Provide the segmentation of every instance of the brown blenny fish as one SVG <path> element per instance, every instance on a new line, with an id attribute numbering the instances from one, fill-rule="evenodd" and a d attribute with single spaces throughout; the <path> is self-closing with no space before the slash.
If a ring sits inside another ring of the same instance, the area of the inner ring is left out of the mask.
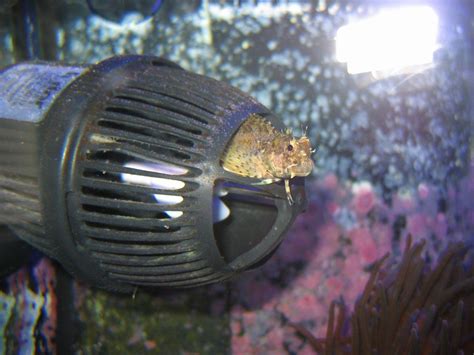
<path id="1" fill-rule="evenodd" d="M 289 130 L 282 132 L 273 127 L 270 122 L 256 114 L 251 114 L 244 122 L 238 130 L 227 147 L 221 160 L 224 169 L 235 174 L 247 177 L 260 179 L 262 184 L 266 184 L 278 181 L 282 179 L 285 181 L 285 187 L 289 204 L 293 203 L 290 187 L 289 179 L 299 176 L 308 176 L 313 168 L 313 162 L 311 158 L 312 151 L 308 137 L 304 136 L 299 138 L 294 137 Z"/>

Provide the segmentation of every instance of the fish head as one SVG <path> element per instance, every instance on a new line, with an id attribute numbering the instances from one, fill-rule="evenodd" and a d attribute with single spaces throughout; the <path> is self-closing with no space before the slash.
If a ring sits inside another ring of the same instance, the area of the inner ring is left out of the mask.
<path id="1" fill-rule="evenodd" d="M 286 179 L 296 177 L 302 177 L 310 175 L 314 166 L 311 156 L 312 152 L 311 145 L 309 139 L 305 136 L 298 138 L 285 134 L 275 139 L 273 143 L 273 151 L 270 160 L 271 170 L 273 171 L 275 176 L 279 178 Z"/>
<path id="2" fill-rule="evenodd" d="M 311 158 L 312 151 L 310 142 L 308 137 L 304 136 L 299 138 L 292 138 L 286 148 L 288 165 L 287 166 L 287 174 L 292 178 L 298 176 L 302 177 L 310 175 L 314 166 L 313 162 Z"/>

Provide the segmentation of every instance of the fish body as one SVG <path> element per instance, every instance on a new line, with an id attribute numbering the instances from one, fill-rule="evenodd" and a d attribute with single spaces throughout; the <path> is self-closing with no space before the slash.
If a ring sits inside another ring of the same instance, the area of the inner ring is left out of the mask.
<path id="1" fill-rule="evenodd" d="M 309 139 L 305 136 L 298 138 L 294 137 L 289 130 L 283 132 L 273 127 L 270 122 L 256 114 L 252 114 L 245 120 L 228 145 L 222 157 L 222 165 L 225 170 L 242 176 L 259 179 L 264 183 L 270 183 L 284 179 L 289 201 L 293 202 L 289 188 L 289 179 L 299 176 L 306 176 L 310 174 L 313 168 L 313 162 L 311 158 L 312 151 Z"/>

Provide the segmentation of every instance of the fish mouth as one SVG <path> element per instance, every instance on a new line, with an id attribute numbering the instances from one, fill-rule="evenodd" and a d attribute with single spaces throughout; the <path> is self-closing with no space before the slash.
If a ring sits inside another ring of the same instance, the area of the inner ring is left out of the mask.
<path id="1" fill-rule="evenodd" d="M 296 166 L 291 166 L 290 169 L 289 168 L 292 177 L 304 177 L 310 175 L 314 167 L 314 164 L 310 159 L 302 164 L 294 165 Z"/>

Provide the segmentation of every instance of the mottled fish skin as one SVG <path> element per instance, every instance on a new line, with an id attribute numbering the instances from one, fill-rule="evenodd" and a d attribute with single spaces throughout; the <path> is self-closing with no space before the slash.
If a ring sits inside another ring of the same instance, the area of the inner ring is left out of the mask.
<path id="1" fill-rule="evenodd" d="M 312 152 L 309 140 L 306 136 L 299 138 L 294 138 L 289 131 L 283 132 L 276 129 L 266 120 L 262 117 L 256 114 L 252 114 L 246 119 L 232 139 L 225 151 L 222 158 L 222 165 L 224 169 L 235 174 L 247 177 L 256 178 L 268 182 L 277 181 L 281 179 L 287 180 L 297 176 L 306 176 L 310 174 L 313 168 L 313 162 L 311 159 Z"/>

